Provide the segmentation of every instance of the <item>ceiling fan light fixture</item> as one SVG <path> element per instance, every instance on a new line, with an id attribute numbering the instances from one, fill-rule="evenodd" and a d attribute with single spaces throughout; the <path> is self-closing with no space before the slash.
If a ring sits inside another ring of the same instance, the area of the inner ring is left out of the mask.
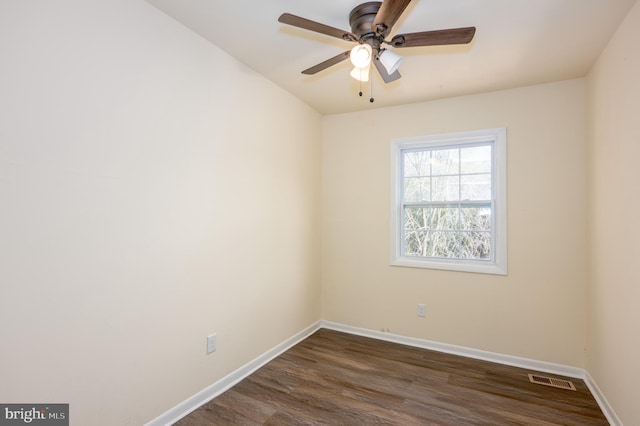
<path id="1" fill-rule="evenodd" d="M 370 66 L 372 57 L 372 48 L 369 44 L 363 43 L 365 44 L 359 44 L 352 49 L 350 54 L 350 58 L 353 65 L 357 68 L 367 68 Z"/>
<path id="2" fill-rule="evenodd" d="M 379 56 L 379 60 L 389 74 L 393 74 L 396 70 L 397 71 L 402 62 L 403 58 L 395 53 L 389 50 L 384 49 Z"/>
<path id="3" fill-rule="evenodd" d="M 369 73 L 372 63 L 385 84 L 402 78 L 398 70 L 403 58 L 383 48 L 382 43 L 398 48 L 466 44 L 472 41 L 476 31 L 475 27 L 454 28 L 401 34 L 396 34 L 389 42 L 388 37 L 392 32 L 392 28 L 413 0 L 383 0 L 363 3 L 353 9 L 349 15 L 350 32 L 284 12 L 277 20 L 282 23 L 306 30 L 351 42 L 357 42 L 356 46 L 303 71 L 304 75 L 314 75 L 349 58 L 355 67 L 349 75 L 360 82 L 360 90 L 364 81 L 370 81 Z M 374 102 L 373 95 L 369 101 Z M 358 93 L 362 97 L 362 89 Z"/>
<path id="4" fill-rule="evenodd" d="M 362 68 L 354 67 L 353 69 L 350 73 L 351 77 L 352 77 L 357 80 L 362 82 L 366 82 L 369 81 L 370 67 L 371 66 L 367 66 Z"/>

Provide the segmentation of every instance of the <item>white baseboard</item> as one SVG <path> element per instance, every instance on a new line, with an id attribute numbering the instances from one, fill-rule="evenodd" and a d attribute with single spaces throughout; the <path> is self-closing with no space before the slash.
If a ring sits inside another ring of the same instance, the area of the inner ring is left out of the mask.
<path id="1" fill-rule="evenodd" d="M 585 374 L 584 380 L 587 386 L 596 400 L 597 402 L 611 426 L 623 426 L 622 422 L 615 412 L 594 380 L 587 370 Z"/>
<path id="2" fill-rule="evenodd" d="M 348 333 L 415 347 L 481 360 L 553 374 L 582 379 L 584 378 L 584 370 L 579 368 L 558 364 L 551 363 L 475 349 L 410 337 L 384 332 L 354 327 L 325 321 L 321 321 L 321 326 L 325 328 Z"/>
<path id="3" fill-rule="evenodd" d="M 144 426 L 162 426 L 171 425 L 201 406 L 227 390 L 269 362 L 321 328 L 329 329 L 390 342 L 476 359 L 542 372 L 576 378 L 584 380 L 610 424 L 614 426 L 623 426 L 621 422 L 591 376 L 586 370 L 574 367 L 496 353 L 394 334 L 367 329 L 321 320 L 305 329 L 248 363 L 149 422 Z"/>
<path id="4" fill-rule="evenodd" d="M 145 424 L 145 426 L 162 426 L 171 425 L 206 403 L 210 401 L 235 385 L 272 360 L 312 334 L 321 327 L 320 322 L 316 322 L 310 326 L 236 370 L 184 401 L 174 407 L 151 421 Z"/>

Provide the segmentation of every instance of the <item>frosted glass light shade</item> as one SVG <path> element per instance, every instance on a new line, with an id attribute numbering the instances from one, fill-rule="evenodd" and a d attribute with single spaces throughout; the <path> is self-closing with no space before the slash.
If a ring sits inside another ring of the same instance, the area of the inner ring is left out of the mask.
<path id="1" fill-rule="evenodd" d="M 355 67 L 350 73 L 351 77 L 352 77 L 357 80 L 364 82 L 368 81 L 369 79 L 370 70 L 370 66 L 367 66 L 363 68 L 359 68 Z"/>
<path id="2" fill-rule="evenodd" d="M 368 44 L 359 44 L 352 49 L 350 54 L 350 58 L 353 65 L 357 68 L 364 68 L 369 66 L 371 62 L 372 56 L 372 47 Z"/>
<path id="3" fill-rule="evenodd" d="M 381 63 L 389 74 L 393 74 L 399 67 L 403 59 L 402 57 L 389 50 L 384 50 L 380 55 L 379 59 Z"/>

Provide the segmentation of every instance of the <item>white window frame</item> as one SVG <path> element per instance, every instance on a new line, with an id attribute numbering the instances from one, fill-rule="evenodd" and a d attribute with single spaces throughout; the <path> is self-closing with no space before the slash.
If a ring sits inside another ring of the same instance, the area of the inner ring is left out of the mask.
<path id="1" fill-rule="evenodd" d="M 397 139 L 391 140 L 391 168 L 390 265 L 395 266 L 410 267 L 457 271 L 503 275 L 507 275 L 507 186 L 506 182 L 507 172 L 506 127 L 473 131 Z M 407 256 L 402 255 L 403 234 L 402 229 L 402 193 L 403 171 L 401 167 L 403 151 L 422 147 L 431 148 L 440 147 L 455 147 L 461 145 L 487 142 L 493 143 L 492 192 L 493 259 L 489 260 L 447 259 L 425 257 Z"/>

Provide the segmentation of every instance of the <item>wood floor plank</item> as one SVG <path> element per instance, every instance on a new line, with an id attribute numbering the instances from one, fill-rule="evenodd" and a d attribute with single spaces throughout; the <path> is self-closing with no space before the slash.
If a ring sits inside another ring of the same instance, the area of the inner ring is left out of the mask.
<path id="1" fill-rule="evenodd" d="M 584 382 L 578 379 L 553 376 L 574 382 L 577 391 L 569 391 L 530 383 L 527 374 L 533 371 L 353 335 L 325 329 L 321 329 L 272 361 L 227 391 L 179 421 L 177 426 L 236 425 L 435 425 L 445 426 L 476 425 L 586 426 L 609 425 Z"/>

